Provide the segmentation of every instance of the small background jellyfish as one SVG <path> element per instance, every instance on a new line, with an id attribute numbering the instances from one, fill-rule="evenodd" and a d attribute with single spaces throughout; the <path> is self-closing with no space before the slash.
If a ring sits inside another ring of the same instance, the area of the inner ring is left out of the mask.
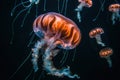
<path id="1" fill-rule="evenodd" d="M 68 76 L 70 78 L 75 78 L 75 77 L 79 78 L 79 76 L 75 74 L 73 75 L 71 75 L 70 69 L 69 65 L 67 68 L 59 69 L 55 68 L 55 66 L 53 64 L 52 60 L 57 54 L 59 50 L 55 49 L 57 47 L 64 48 L 62 49 L 67 49 L 67 50 L 75 48 L 79 43 L 81 39 L 81 36 L 80 31 L 75 23 L 71 20 L 57 13 L 52 12 L 48 12 L 50 13 L 43 14 L 37 17 L 38 18 L 35 20 L 33 25 L 33 29 L 35 33 L 40 39 L 40 41 L 39 41 L 35 44 L 35 48 L 32 49 L 33 53 L 32 54 L 32 58 L 33 68 L 35 72 L 38 70 L 38 64 L 37 64 L 39 56 L 39 50 L 41 50 L 41 48 L 45 47 L 43 55 L 43 66 L 44 68 L 48 73 L 49 74 L 61 77 L 64 76 Z"/>
<path id="2" fill-rule="evenodd" d="M 79 21 L 80 23 L 81 21 L 81 15 L 80 14 L 83 8 L 84 7 L 88 7 L 89 9 L 92 5 L 92 0 L 78 0 L 79 4 L 75 10 L 76 12 L 77 10 L 77 18 Z"/>
<path id="3" fill-rule="evenodd" d="M 111 4 L 111 6 L 110 4 L 108 9 L 111 13 L 112 11 L 112 18 L 111 16 L 112 23 L 112 25 L 113 23 L 114 25 L 116 20 L 120 21 L 120 4 Z"/>
<path id="4" fill-rule="evenodd" d="M 101 6 L 100 6 L 99 10 L 96 16 L 95 17 L 92 21 L 96 21 L 100 15 L 101 12 L 104 12 L 106 8 L 105 4 L 108 3 L 106 0 L 99 0 Z M 114 1 L 114 3 L 119 3 L 117 0 L 111 0 L 111 1 Z M 110 1 L 109 1 L 110 2 Z M 113 2 L 112 3 L 113 3 Z"/>
<path id="5" fill-rule="evenodd" d="M 102 45 L 100 46 L 104 46 L 106 45 L 102 42 L 101 35 L 102 33 L 103 35 L 104 31 L 102 28 L 96 27 L 98 28 L 92 29 L 89 33 L 89 37 L 91 38 L 95 38 L 98 44 Z"/>
<path id="6" fill-rule="evenodd" d="M 105 58 L 107 61 L 110 69 L 112 66 L 112 62 L 110 57 L 113 53 L 113 50 L 111 48 L 107 47 L 102 49 L 101 49 L 99 53 L 99 55 L 101 58 Z"/>

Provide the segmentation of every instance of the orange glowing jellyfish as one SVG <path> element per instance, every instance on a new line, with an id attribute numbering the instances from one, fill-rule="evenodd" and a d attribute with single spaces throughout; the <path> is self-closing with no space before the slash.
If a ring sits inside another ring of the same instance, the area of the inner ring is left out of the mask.
<path id="1" fill-rule="evenodd" d="M 106 45 L 102 42 L 101 35 L 102 33 L 103 35 L 104 31 L 102 28 L 94 28 L 96 29 L 92 29 L 89 33 L 90 38 L 96 38 L 97 43 L 101 45 L 101 46 L 105 46 Z"/>
<path id="2" fill-rule="evenodd" d="M 57 47 L 64 49 L 68 49 L 67 50 L 75 48 L 80 42 L 81 40 L 81 35 L 80 31 L 78 27 L 73 21 L 62 15 L 54 12 L 48 12 L 50 13 L 46 13 L 41 15 L 36 18 L 33 24 L 33 29 L 35 33 L 40 39 L 40 41 L 39 41 L 35 44 L 35 48 L 32 49 L 33 53 L 32 54 L 32 60 L 34 71 L 36 72 L 38 69 L 37 61 L 38 61 L 39 50 L 41 50 L 41 48 L 44 48 L 45 52 L 44 50 L 43 59 L 43 66 L 44 68 L 49 74 L 61 77 L 62 76 L 68 76 L 70 78 L 75 78 L 75 77 L 79 78 L 80 77 L 76 74 L 72 75 L 70 71 L 70 68 L 56 69 L 54 65 L 53 64 L 52 60 L 54 56 L 58 53 L 58 50 L 54 49 Z"/>
<path id="3" fill-rule="evenodd" d="M 112 62 L 110 58 L 110 57 L 113 53 L 113 50 L 111 48 L 107 47 L 105 48 L 104 48 L 101 50 L 100 50 L 99 54 L 101 58 L 103 58 L 107 59 L 107 61 L 109 65 L 109 67 L 112 67 Z"/>
<path id="4" fill-rule="evenodd" d="M 65 49 L 72 49 L 74 48 L 80 43 L 81 37 L 80 31 L 76 24 L 71 20 L 57 13 L 51 12 L 49 12 L 49 13 L 41 15 L 34 21 L 33 28 L 35 33 L 40 37 L 43 35 L 44 35 L 44 39 L 47 40 L 51 39 L 58 45 Z"/>
<path id="5" fill-rule="evenodd" d="M 120 21 L 120 13 L 119 15 L 120 9 L 120 4 L 111 4 L 108 8 L 109 11 L 112 12 L 112 16 L 111 19 L 113 24 L 115 24 L 115 21 L 118 20 Z"/>
<path id="6" fill-rule="evenodd" d="M 79 4 L 80 3 L 75 10 L 76 12 L 77 10 L 77 18 L 79 21 L 80 23 L 81 21 L 81 17 L 80 12 L 82 11 L 83 7 L 88 7 L 88 8 L 92 7 L 92 0 L 78 0 Z"/>

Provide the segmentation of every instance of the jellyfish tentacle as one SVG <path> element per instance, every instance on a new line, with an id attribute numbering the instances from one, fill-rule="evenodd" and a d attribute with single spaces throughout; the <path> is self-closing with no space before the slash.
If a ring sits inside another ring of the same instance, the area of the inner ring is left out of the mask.
<path id="1" fill-rule="evenodd" d="M 42 39 L 41 42 L 39 40 L 35 45 L 35 47 L 31 50 L 33 51 L 32 56 L 32 61 L 31 59 L 33 66 L 34 71 L 35 73 L 38 69 L 38 64 L 37 64 L 39 56 L 39 51 L 45 43 Z"/>
<path id="2" fill-rule="evenodd" d="M 30 57 L 32 52 L 30 52 L 28 56 L 27 55 L 27 59 L 26 57 L 25 59 L 17 69 L 9 78 L 8 80 L 11 80 L 15 75 L 22 67 Z"/>
<path id="3" fill-rule="evenodd" d="M 16 8 L 24 4 L 24 3 L 28 3 L 30 1 L 25 1 L 27 2 L 20 3 L 13 8 L 11 12 L 11 16 L 13 16 L 13 14 Z"/>

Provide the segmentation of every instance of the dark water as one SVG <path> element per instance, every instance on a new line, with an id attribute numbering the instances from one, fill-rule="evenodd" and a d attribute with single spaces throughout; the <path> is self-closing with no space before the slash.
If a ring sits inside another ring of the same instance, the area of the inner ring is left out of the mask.
<path id="1" fill-rule="evenodd" d="M 76 13 L 74 10 L 78 5 L 78 4 L 77 0 L 68 0 L 68 4 L 66 14 L 64 13 L 65 11 L 63 10 L 62 14 L 74 21 L 78 26 L 81 31 L 82 37 L 82 39 L 80 43 L 76 48 L 76 52 L 74 61 L 72 61 L 73 56 L 75 51 L 75 49 L 71 50 L 68 50 L 69 54 L 65 62 L 62 66 L 63 67 L 58 67 L 61 65 L 60 60 L 61 60 L 63 56 L 64 50 L 61 49 L 61 54 L 59 54 L 53 59 L 55 66 L 59 68 L 66 67 L 66 65 L 69 65 L 72 73 L 77 74 L 81 77 L 80 80 L 119 80 L 120 78 L 120 40 L 119 36 L 120 32 L 120 22 L 117 21 L 113 26 L 110 18 L 112 14 L 112 13 L 108 11 L 108 6 L 113 3 L 116 3 L 115 0 L 105 0 L 104 10 L 100 12 L 100 14 L 96 20 L 97 21 L 92 21 L 96 16 L 100 9 L 101 5 L 99 0 L 93 0 L 93 6 L 90 8 L 83 8 L 82 12 L 81 13 L 82 21 L 83 22 L 79 23 L 76 17 Z M 30 34 L 32 30 L 32 25 L 35 18 L 36 12 L 35 14 L 36 8 L 34 4 L 24 23 L 23 28 L 20 27 L 24 18 L 26 12 L 23 12 L 16 20 L 14 24 L 15 28 L 14 29 L 15 34 L 13 39 L 13 43 L 11 46 L 10 41 L 12 34 L 12 24 L 13 20 L 18 13 L 24 8 L 21 6 L 15 10 L 13 17 L 10 16 L 11 10 L 13 9 L 15 2 L 14 0 L 8 1 L 3 0 L 5 1 L 0 1 L 0 11 L 1 27 L 0 31 L 1 35 L 0 42 L 0 55 L 1 53 L 0 58 L 1 63 L 0 66 L 1 67 L 0 74 L 1 72 L 0 80 L 8 80 L 10 76 L 14 73 L 19 66 L 27 57 L 30 53 L 31 49 L 34 45 L 34 41 L 38 40 L 39 39 L 36 35 L 32 45 L 31 44 L 28 48 L 27 46 L 30 40 L 31 36 Z M 98 54 L 101 49 L 104 48 L 96 43 L 95 39 L 93 39 L 89 38 L 89 31 L 95 27 L 99 27 L 103 28 L 104 32 L 101 37 L 103 42 L 107 45 L 104 47 L 108 47 L 112 48 L 114 53 L 111 57 L 112 63 L 113 63 L 112 68 L 109 68 L 106 59 L 100 58 L 99 54 Z M 24 80 L 28 75 L 31 71 L 32 69 L 31 56 L 20 69 L 11 79 L 12 80 Z M 58 0 L 47 0 L 46 7 L 46 11 L 43 10 L 44 6 L 44 0 L 41 0 L 39 4 L 37 9 L 38 13 L 37 15 L 48 12 L 58 12 Z M 42 67 L 43 61 L 42 63 L 42 59 L 40 56 L 39 63 L 39 70 L 35 75 L 32 71 L 32 73 L 28 78 L 27 80 L 39 80 L 39 76 L 41 75 L 42 71 L 44 71 Z M 43 80 L 72 80 L 66 77 L 60 78 L 53 76 L 47 75 L 45 71 L 40 79 Z M 64 0 L 60 0 L 60 12 L 62 9 L 62 5 Z M 17 4 L 21 3 L 19 0 L 17 0 Z M 76 77 L 74 80 L 77 80 Z M 104 0 L 100 0 L 103 2 Z M 118 0 L 118 4 L 120 1 Z"/>

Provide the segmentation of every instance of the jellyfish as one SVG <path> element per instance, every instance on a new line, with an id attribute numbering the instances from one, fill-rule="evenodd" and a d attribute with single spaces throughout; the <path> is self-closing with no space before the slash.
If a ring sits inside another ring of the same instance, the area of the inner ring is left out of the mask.
<path id="1" fill-rule="evenodd" d="M 112 24 L 115 24 L 115 21 L 118 20 L 120 21 L 120 13 L 119 15 L 120 9 L 120 4 L 111 4 L 108 9 L 111 13 L 112 11 L 112 18 L 111 16 Z"/>
<path id="2" fill-rule="evenodd" d="M 81 17 L 80 12 L 82 11 L 83 7 L 88 7 L 89 9 L 92 5 L 92 0 L 78 0 L 79 4 L 80 3 L 75 10 L 76 12 L 77 10 L 77 18 L 79 21 L 80 23 L 81 21 Z"/>
<path id="3" fill-rule="evenodd" d="M 89 33 L 89 37 L 92 38 L 96 38 L 97 43 L 101 45 L 101 46 L 105 46 L 106 45 L 102 42 L 101 35 L 102 33 L 103 35 L 104 31 L 102 28 L 98 27 L 94 29 L 92 29 Z"/>
<path id="4" fill-rule="evenodd" d="M 99 55 L 101 58 L 105 58 L 106 59 L 108 63 L 110 68 L 112 67 L 112 62 L 110 58 L 110 57 L 113 53 L 113 50 L 111 48 L 107 47 L 105 49 L 104 47 L 101 51 L 100 49 Z"/>
<path id="5" fill-rule="evenodd" d="M 21 27 L 23 27 L 25 20 L 30 12 L 32 7 L 34 6 L 32 5 L 36 5 L 36 18 L 37 16 L 37 5 L 38 5 L 40 0 L 31 0 L 25 1 L 21 0 L 21 3 L 17 4 L 12 10 L 11 12 L 11 16 L 13 16 L 16 9 L 22 6 L 25 8 L 21 10 L 15 17 L 12 23 L 12 35 L 10 43 L 11 45 L 13 43 L 14 31 L 14 24 L 16 20 L 20 15 L 22 13 L 26 11 L 27 11 L 25 15 L 23 20 L 22 21 Z M 15 3 L 16 3 L 16 2 L 15 1 Z"/>
<path id="6" fill-rule="evenodd" d="M 81 38 L 81 34 L 79 29 L 75 23 L 71 20 L 58 13 L 53 12 L 49 12 L 44 14 L 43 14 L 37 17 L 34 22 L 33 25 L 33 29 L 34 33 L 41 39 L 35 44 L 34 48 L 32 48 L 32 61 L 34 72 L 37 72 L 39 68 L 38 69 L 38 65 L 39 51 L 42 49 L 44 49 L 43 58 L 43 66 L 44 70 L 46 70 L 48 74 L 60 77 L 65 76 L 69 77 L 70 78 L 81 78 L 76 74 L 72 75 L 70 71 L 70 67 L 68 66 L 67 68 L 57 69 L 54 65 L 52 61 L 53 58 L 58 54 L 59 50 L 60 49 L 56 49 L 56 47 L 68 50 L 73 49 L 80 43 Z"/>
<path id="7" fill-rule="evenodd" d="M 98 12 L 94 19 L 91 21 L 96 21 L 100 14 L 100 13 L 104 11 L 106 0 L 99 0 L 101 7 L 100 7 Z M 117 0 L 113 0 L 117 3 L 119 2 Z"/>

